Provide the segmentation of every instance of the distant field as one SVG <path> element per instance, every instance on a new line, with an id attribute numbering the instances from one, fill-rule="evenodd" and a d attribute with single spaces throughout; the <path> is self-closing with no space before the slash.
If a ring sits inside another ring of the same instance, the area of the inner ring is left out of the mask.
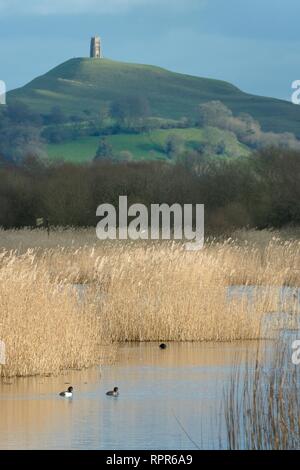
<path id="1" fill-rule="evenodd" d="M 249 150 L 243 145 L 238 142 L 235 136 L 230 133 L 214 128 L 201 129 L 191 128 L 189 129 L 156 130 L 149 133 L 145 133 L 136 135 L 128 134 L 122 134 L 107 137 L 107 141 L 111 144 L 115 154 L 125 150 L 130 152 L 135 160 L 141 160 L 148 159 L 153 160 L 164 159 L 168 158 L 164 150 L 166 142 L 169 136 L 175 135 L 181 138 L 185 143 L 186 149 L 191 148 L 198 143 L 209 143 L 213 145 L 223 142 L 226 147 L 226 156 L 230 157 L 243 156 L 249 155 Z M 81 163 L 91 161 L 95 156 L 100 137 L 88 137 L 75 141 L 67 142 L 60 144 L 52 144 L 47 146 L 47 152 L 50 160 L 54 161 L 59 160 L 70 161 L 76 163 Z"/>

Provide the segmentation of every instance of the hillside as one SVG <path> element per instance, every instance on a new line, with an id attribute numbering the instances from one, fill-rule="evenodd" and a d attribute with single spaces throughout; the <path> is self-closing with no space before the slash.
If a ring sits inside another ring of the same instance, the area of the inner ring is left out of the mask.
<path id="1" fill-rule="evenodd" d="M 151 132 L 134 135 L 130 134 L 123 134 L 108 136 L 107 139 L 112 148 L 115 155 L 124 150 L 130 152 L 134 160 L 141 160 L 145 159 L 158 160 L 166 160 L 167 158 L 165 151 L 166 142 L 169 136 L 176 136 L 181 139 L 184 144 L 186 149 L 190 149 L 194 146 L 201 143 L 206 144 L 208 143 L 216 145 L 222 142 L 225 146 L 225 154 L 222 156 L 232 157 L 236 156 L 241 157 L 249 154 L 249 149 L 243 145 L 239 143 L 234 135 L 228 132 L 213 128 L 198 129 L 194 128 L 186 129 L 156 130 Z M 99 137 L 87 137 L 79 140 L 57 144 L 52 144 L 47 146 L 47 152 L 50 160 L 55 161 L 70 161 L 76 163 L 90 162 L 95 155 L 99 142 Z"/>
<path id="2" fill-rule="evenodd" d="M 79 113 L 86 110 L 93 111 L 98 110 L 102 103 L 108 103 L 124 96 L 141 95 L 147 98 L 151 106 L 151 112 L 153 116 L 177 119 L 183 116 L 195 117 L 197 104 L 213 100 L 220 100 L 235 113 L 245 112 L 250 114 L 261 123 L 263 130 L 278 132 L 292 131 L 300 138 L 300 107 L 281 100 L 250 95 L 243 92 L 231 84 L 221 81 L 179 74 L 155 66 L 124 63 L 103 59 L 74 58 L 51 70 L 46 74 L 35 79 L 23 87 L 8 93 L 8 102 L 21 101 L 29 105 L 37 111 L 46 112 L 54 106 L 58 105 L 67 113 Z"/>

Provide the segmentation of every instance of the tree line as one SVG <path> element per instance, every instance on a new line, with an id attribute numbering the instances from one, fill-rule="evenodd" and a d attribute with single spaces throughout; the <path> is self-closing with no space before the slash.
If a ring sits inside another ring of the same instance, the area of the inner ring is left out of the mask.
<path id="1" fill-rule="evenodd" d="M 194 162 L 193 155 L 175 163 L 161 162 L 119 162 L 115 163 L 105 160 L 96 161 L 85 165 L 74 165 L 67 163 L 52 165 L 45 163 L 33 156 L 25 158 L 20 166 L 3 161 L 0 167 L 0 226 L 7 228 L 35 227 L 37 218 L 47 219 L 52 226 L 95 226 L 97 222 L 96 209 L 101 203 L 110 203 L 117 207 L 119 195 L 127 195 L 129 205 L 137 202 L 142 203 L 149 207 L 153 203 L 205 204 L 206 230 L 210 233 L 221 233 L 242 227 L 255 227 L 259 228 L 274 227 L 300 223 L 300 151 L 294 150 L 267 148 L 255 152 L 248 158 L 232 160 L 201 158 Z"/>

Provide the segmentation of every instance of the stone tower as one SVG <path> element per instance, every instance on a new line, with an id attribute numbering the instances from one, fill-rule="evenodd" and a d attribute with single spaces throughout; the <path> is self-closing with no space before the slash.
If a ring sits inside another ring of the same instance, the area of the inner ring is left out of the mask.
<path id="1" fill-rule="evenodd" d="M 90 53 L 90 57 L 93 58 L 103 58 L 102 52 L 101 41 L 100 37 L 96 36 L 91 38 Z"/>

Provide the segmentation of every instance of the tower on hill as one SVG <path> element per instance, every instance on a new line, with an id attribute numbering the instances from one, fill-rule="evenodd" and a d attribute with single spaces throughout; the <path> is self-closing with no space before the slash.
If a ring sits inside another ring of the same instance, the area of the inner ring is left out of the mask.
<path id="1" fill-rule="evenodd" d="M 90 53 L 90 57 L 93 58 L 103 58 L 101 41 L 100 37 L 96 36 L 91 38 Z"/>

